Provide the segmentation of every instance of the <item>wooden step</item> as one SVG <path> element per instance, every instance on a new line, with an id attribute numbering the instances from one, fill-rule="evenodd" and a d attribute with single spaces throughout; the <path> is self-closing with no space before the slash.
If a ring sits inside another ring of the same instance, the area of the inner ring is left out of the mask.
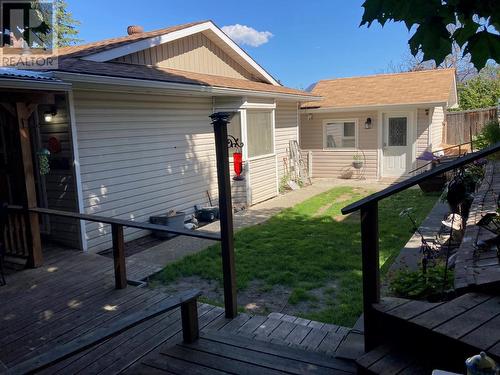
<path id="1" fill-rule="evenodd" d="M 272 313 L 267 316 L 240 314 L 236 318 L 208 328 L 207 331 L 212 332 L 217 332 L 232 333 L 236 335 L 257 340 L 258 341 L 267 342 L 300 349 L 308 351 L 321 353 L 334 357 L 337 349 L 343 341 L 350 330 L 349 328 L 309 320 L 298 317 L 277 313 Z"/>
<path id="2" fill-rule="evenodd" d="M 231 333 L 223 332 L 209 332 L 201 335 L 199 340 L 191 344 L 179 343 L 161 349 L 159 353 L 145 357 L 140 363 L 129 369 L 128 373 L 133 374 L 166 373 L 217 374 L 235 373 L 258 374 L 332 374 L 344 375 L 354 374 L 356 370 L 355 364 L 346 360 L 335 359 L 322 355 L 268 342 L 262 342 L 250 338 L 238 337 Z"/>
<path id="3" fill-rule="evenodd" d="M 453 352 L 453 356 L 448 355 L 449 362 L 444 364 L 452 366 L 462 366 L 465 359 L 482 351 L 486 352 L 497 361 L 500 359 L 500 296 L 476 293 L 469 293 L 447 302 L 433 303 L 395 298 L 383 298 L 379 304 L 374 305 L 381 327 L 384 327 L 384 338 L 387 343 L 398 345 L 406 349 L 419 351 L 430 357 L 438 357 L 442 352 L 445 347 L 448 354 Z"/>
<path id="4" fill-rule="evenodd" d="M 388 345 L 382 345 L 365 354 L 356 361 L 357 365 L 357 373 L 369 375 L 378 374 L 382 375 L 405 374 L 429 374 L 436 368 L 433 364 L 426 362 L 426 359 L 413 353 L 411 353 L 396 349 Z"/>

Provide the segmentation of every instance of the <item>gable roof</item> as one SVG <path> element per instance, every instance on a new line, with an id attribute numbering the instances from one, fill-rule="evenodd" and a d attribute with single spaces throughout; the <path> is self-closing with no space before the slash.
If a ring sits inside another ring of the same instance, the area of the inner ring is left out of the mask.
<path id="1" fill-rule="evenodd" d="M 66 47 L 58 50 L 59 55 L 65 57 L 75 57 L 87 60 L 99 62 L 108 62 L 117 58 L 147 49 L 182 38 L 191 35 L 198 33 L 203 33 L 217 44 L 230 55 L 242 66 L 257 77 L 263 81 L 277 86 L 281 84 L 254 60 L 239 46 L 234 42 L 219 28 L 211 20 L 207 20 L 179 25 L 152 31 L 135 34 L 122 37 L 108 39 L 79 46 Z"/>
<path id="2" fill-rule="evenodd" d="M 122 37 L 110 38 L 99 41 L 84 44 L 75 46 L 61 47 L 58 50 L 58 55 L 66 57 L 76 57 L 83 58 L 87 56 L 120 47 L 133 42 L 142 41 L 151 38 L 169 34 L 173 32 L 185 29 L 209 21 L 199 21 L 160 29 L 152 31 L 123 36 Z"/>
<path id="3" fill-rule="evenodd" d="M 456 90 L 455 69 L 436 69 L 422 71 L 391 74 L 385 74 L 361 77 L 343 78 L 319 81 L 311 92 L 324 98 L 320 101 L 305 103 L 301 106 L 305 109 L 322 108 L 328 108 L 335 109 L 378 106 L 403 105 L 436 104 L 451 106 L 456 104 Z"/>
<path id="4" fill-rule="evenodd" d="M 89 75 L 96 76 L 147 81 L 164 82 L 198 86 L 249 91 L 249 96 L 253 92 L 259 92 L 281 94 L 300 97 L 301 100 L 313 100 L 319 98 L 317 95 L 303 91 L 281 86 L 277 86 L 266 83 L 247 80 L 178 70 L 169 68 L 147 66 L 113 62 L 98 62 L 83 60 L 76 58 L 64 58 L 59 63 L 57 72 Z"/>

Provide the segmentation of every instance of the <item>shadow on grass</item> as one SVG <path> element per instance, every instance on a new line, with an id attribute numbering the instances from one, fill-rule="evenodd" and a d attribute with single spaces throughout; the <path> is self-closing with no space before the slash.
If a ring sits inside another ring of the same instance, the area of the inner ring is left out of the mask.
<path id="1" fill-rule="evenodd" d="M 342 207 L 367 195 L 367 191 L 346 187 L 339 187 L 308 200 L 271 218 L 267 222 L 240 230 L 235 236 L 236 273 L 238 291 L 244 291 L 253 281 L 258 280 L 264 289 L 270 290 L 276 286 L 285 286 L 291 290 L 291 294 L 284 304 L 296 304 L 306 302 L 310 307 L 298 314 L 310 319 L 350 326 L 355 322 L 362 310 L 362 282 L 359 215 L 353 214 L 342 217 L 340 211 Z M 423 195 L 419 190 L 407 190 L 381 202 L 379 211 L 380 249 L 381 270 L 383 274 L 411 236 L 411 224 L 398 216 L 401 210 L 410 206 L 414 208 L 417 220 L 422 222 L 437 198 Z M 166 267 L 155 279 L 161 283 L 170 284 L 183 277 L 196 276 L 210 280 L 217 280 L 222 286 L 222 273 L 220 257 L 220 246 L 216 245 Z"/>

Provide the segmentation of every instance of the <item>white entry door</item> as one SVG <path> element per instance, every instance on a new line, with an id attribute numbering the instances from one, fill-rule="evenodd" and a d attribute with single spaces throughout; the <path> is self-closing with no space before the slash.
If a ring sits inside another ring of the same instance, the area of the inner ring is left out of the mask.
<path id="1" fill-rule="evenodd" d="M 400 177 L 406 175 L 412 168 L 413 145 L 412 128 L 409 115 L 388 115 L 384 116 L 383 134 L 382 165 L 382 177 Z"/>

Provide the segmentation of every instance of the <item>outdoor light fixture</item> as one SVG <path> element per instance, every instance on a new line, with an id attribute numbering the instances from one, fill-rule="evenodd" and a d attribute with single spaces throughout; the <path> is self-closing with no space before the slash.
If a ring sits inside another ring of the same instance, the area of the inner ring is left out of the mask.
<path id="1" fill-rule="evenodd" d="M 366 120 L 365 124 L 363 125 L 365 125 L 365 129 L 371 129 L 372 127 L 372 120 L 369 116 Z"/>
<path id="2" fill-rule="evenodd" d="M 311 113 L 309 114 L 308 114 L 307 118 L 308 120 L 312 120 L 313 118 L 313 114 Z"/>
<path id="3" fill-rule="evenodd" d="M 429 113 L 429 109 L 425 109 L 425 113 L 428 117 Z"/>
<path id="4" fill-rule="evenodd" d="M 54 117 L 57 115 L 57 111 L 55 107 L 48 111 L 44 112 L 44 121 L 48 123 L 52 122 Z"/>

